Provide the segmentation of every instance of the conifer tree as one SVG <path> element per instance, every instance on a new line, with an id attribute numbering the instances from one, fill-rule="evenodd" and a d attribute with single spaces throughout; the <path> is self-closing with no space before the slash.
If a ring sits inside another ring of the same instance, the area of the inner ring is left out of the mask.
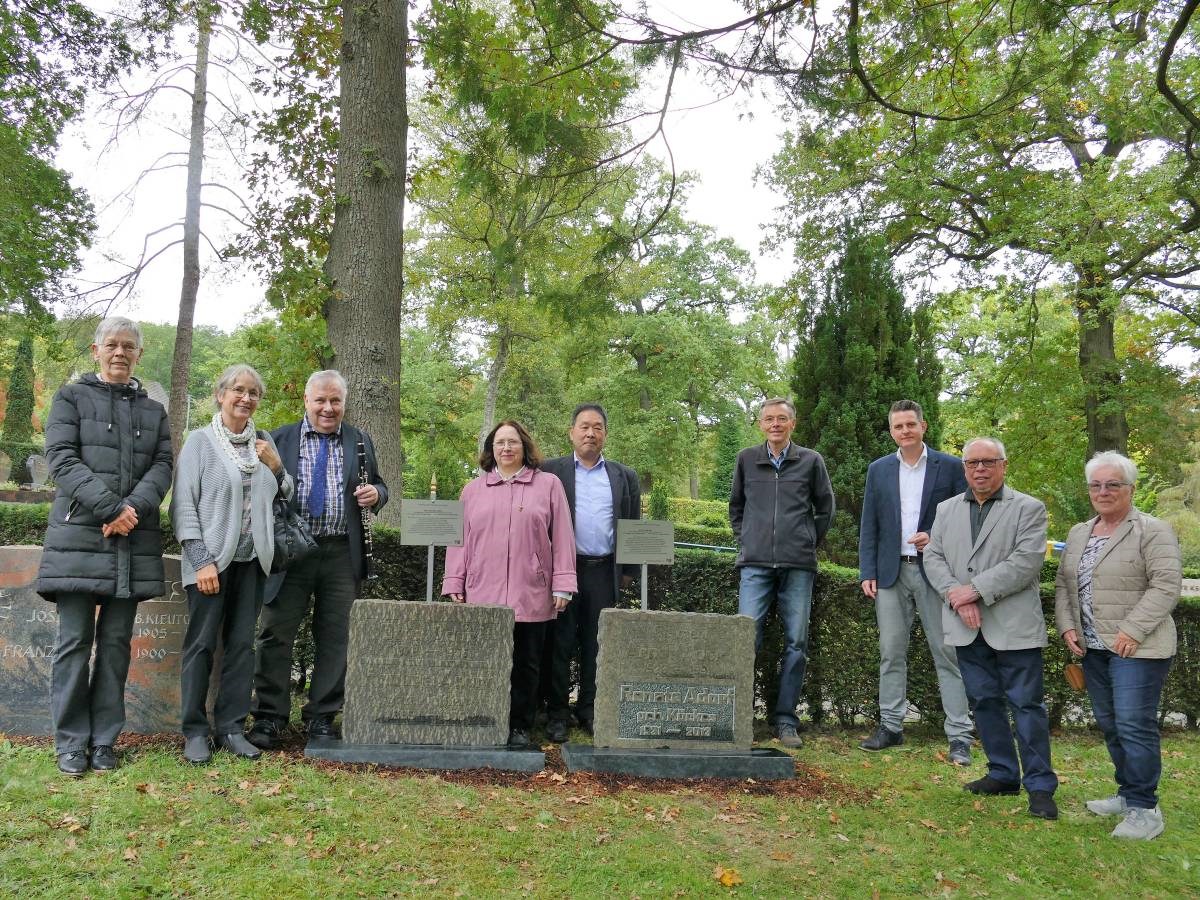
<path id="1" fill-rule="evenodd" d="M 16 350 L 8 383 L 7 402 L 4 421 L 3 439 L 6 444 L 27 443 L 32 439 L 32 418 L 34 403 L 33 338 L 27 330 L 23 335 Z"/>

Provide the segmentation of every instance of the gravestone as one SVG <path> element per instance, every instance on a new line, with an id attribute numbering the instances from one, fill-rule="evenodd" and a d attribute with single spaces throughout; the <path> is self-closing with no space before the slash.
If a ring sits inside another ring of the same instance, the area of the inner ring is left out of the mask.
<path id="1" fill-rule="evenodd" d="M 545 764 L 541 751 L 509 751 L 503 748 L 507 740 L 514 614 L 509 607 L 364 599 L 356 601 L 351 613 L 341 741 L 316 737 L 309 742 L 305 755 L 336 760 L 438 769 L 491 767 L 519 771 L 539 771 Z"/>
<path id="2" fill-rule="evenodd" d="M 12 465 L 11 458 L 4 452 L 0 450 L 0 483 L 7 482 L 12 471 Z"/>
<path id="3" fill-rule="evenodd" d="M 753 777 L 763 779 L 792 778 L 795 764 L 790 756 L 777 750 L 752 748 L 754 704 L 753 679 L 755 628 L 753 619 L 744 616 L 617 609 L 605 609 L 600 615 L 593 746 L 565 744 L 562 752 L 570 770 L 608 771 L 657 777 Z"/>
<path id="4" fill-rule="evenodd" d="M 58 620 L 56 607 L 39 596 L 34 588 L 42 550 L 35 546 L 0 546 L 0 732 L 38 735 L 51 733 L 49 705 L 50 672 Z M 180 583 L 179 556 L 165 556 L 167 590 L 165 598 L 140 602 L 131 641 L 131 662 L 126 689 L 126 731 L 138 733 L 178 732 L 180 716 L 180 653 L 188 619 L 186 597 Z"/>
<path id="5" fill-rule="evenodd" d="M 149 399 L 153 400 L 161 404 L 165 410 L 169 411 L 169 394 L 162 384 L 156 381 L 149 381 L 142 385 L 146 392 Z"/>
<path id="6" fill-rule="evenodd" d="M 45 489 L 47 485 L 46 483 L 49 475 L 49 466 L 45 457 L 39 454 L 33 454 L 28 457 L 26 464 L 31 478 L 31 487 L 36 490 Z"/>

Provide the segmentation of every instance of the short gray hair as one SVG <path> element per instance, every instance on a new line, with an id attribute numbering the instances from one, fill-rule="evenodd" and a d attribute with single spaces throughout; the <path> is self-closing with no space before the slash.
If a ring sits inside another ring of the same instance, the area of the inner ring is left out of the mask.
<path id="1" fill-rule="evenodd" d="M 780 397 L 774 397 L 766 400 L 760 404 L 759 412 L 760 419 L 767 407 L 775 405 L 781 405 L 787 408 L 789 414 L 792 419 L 796 419 L 796 409 L 794 405 L 790 400 Z"/>
<path id="2" fill-rule="evenodd" d="M 970 448 L 977 443 L 986 442 L 994 445 L 997 449 L 1000 459 L 1007 459 L 1006 449 L 1003 444 L 998 438 L 987 436 L 979 436 L 971 439 L 965 443 L 962 449 L 962 456 L 965 458 Z"/>
<path id="3" fill-rule="evenodd" d="M 126 317 L 112 316 L 104 319 L 98 324 L 95 331 L 93 343 L 97 346 L 101 346 L 107 337 L 114 334 L 129 333 L 133 335 L 138 349 L 143 348 L 143 337 L 139 324 Z"/>
<path id="4" fill-rule="evenodd" d="M 257 371 L 250 365 L 243 363 L 230 365 L 222 372 L 215 383 L 213 395 L 216 408 L 220 411 L 220 398 L 223 393 L 232 387 L 239 377 L 248 376 L 253 382 L 259 393 L 261 399 L 265 394 L 265 383 Z"/>
<path id="5" fill-rule="evenodd" d="M 1106 466 L 1118 469 L 1122 474 L 1123 479 L 1131 485 L 1137 484 L 1138 471 L 1135 463 L 1127 457 L 1115 451 L 1099 451 L 1085 465 L 1085 479 L 1091 482 L 1092 476 L 1096 469 Z"/>
<path id="6" fill-rule="evenodd" d="M 328 381 L 336 381 L 340 387 L 343 395 L 343 400 L 345 400 L 348 394 L 348 388 L 346 380 L 339 371 L 332 369 L 327 369 L 314 372 L 308 377 L 304 390 L 305 396 L 309 393 L 314 385 Z"/>

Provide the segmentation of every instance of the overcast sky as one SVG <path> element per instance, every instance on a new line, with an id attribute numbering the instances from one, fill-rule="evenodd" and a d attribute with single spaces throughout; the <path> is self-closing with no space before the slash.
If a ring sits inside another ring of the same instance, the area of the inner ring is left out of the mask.
<path id="1" fill-rule="evenodd" d="M 152 173 L 131 193 L 127 193 L 142 172 L 156 163 L 185 162 L 185 157 L 164 158 L 164 154 L 186 151 L 188 97 L 178 90 L 165 92 L 138 125 L 111 143 L 113 113 L 93 108 L 65 134 L 57 162 L 91 195 L 98 211 L 99 229 L 79 279 L 84 285 L 107 281 L 138 259 L 145 241 L 152 251 L 181 236 L 178 226 L 148 239 L 147 234 L 182 221 L 185 175 L 181 167 Z M 763 225 L 773 221 L 775 200 L 770 191 L 755 184 L 754 173 L 779 144 L 780 126 L 772 103 L 765 99 L 727 98 L 705 84 L 695 71 L 678 78 L 665 131 L 678 171 L 690 170 L 698 175 L 686 205 L 686 214 L 732 238 L 755 257 L 760 281 L 781 281 L 788 273 L 788 260 L 761 255 L 759 248 Z M 210 248 L 202 246 L 203 274 L 196 314 L 197 323 L 232 330 L 260 304 L 264 285 L 248 271 L 219 260 Z M 139 279 L 138 288 L 114 311 L 152 322 L 176 322 L 183 259 L 178 245 L 163 252 Z M 660 21 L 684 27 L 722 24 L 744 15 L 744 8 L 729 0 L 664 0 L 651 6 Z M 240 189 L 236 169 L 223 149 L 214 147 L 206 158 L 205 181 L 220 181 Z M 206 231 L 220 247 L 234 232 L 220 214 L 206 209 L 201 217 Z M 222 190 L 206 190 L 205 201 L 236 209 L 236 200 Z M 228 89 L 218 71 L 213 74 L 212 97 Z M 646 84 L 647 103 L 659 104 L 660 93 L 656 84 Z M 650 150 L 665 160 L 666 146 L 659 140 Z M 209 103 L 210 116 L 221 114 L 215 100 Z M 176 83 L 190 87 L 190 77 L 182 73 Z"/>

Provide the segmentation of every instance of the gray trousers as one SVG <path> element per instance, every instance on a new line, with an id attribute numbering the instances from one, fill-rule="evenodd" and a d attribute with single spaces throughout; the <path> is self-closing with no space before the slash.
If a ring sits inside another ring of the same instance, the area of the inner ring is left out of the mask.
<path id="1" fill-rule="evenodd" d="M 358 585 L 352 570 L 347 540 L 320 540 L 318 551 L 288 570 L 277 596 L 263 607 L 256 649 L 254 716 L 256 720 L 271 719 L 282 724 L 290 719 L 290 687 L 294 641 L 308 609 L 309 601 L 313 599 L 312 631 L 315 655 L 308 701 L 302 709 L 302 717 L 306 722 L 316 718 L 332 718 L 343 706 L 350 612 L 358 592 Z"/>
<path id="2" fill-rule="evenodd" d="M 56 754 L 87 750 L 91 747 L 114 745 L 125 724 L 125 686 L 130 664 L 131 639 L 138 603 L 132 599 L 101 598 L 95 595 L 80 593 L 59 593 L 56 597 L 58 620 L 57 636 L 51 671 L 51 708 Z M 95 660 L 92 666 L 93 645 L 95 649 Z"/>
<path id="3" fill-rule="evenodd" d="M 189 619 L 182 650 L 181 677 L 182 733 L 187 737 L 210 735 L 210 724 L 206 709 L 214 657 L 219 639 L 223 645 L 219 683 L 213 714 L 213 724 L 218 735 L 241 734 L 249 712 L 254 666 L 253 658 L 254 630 L 266 578 L 257 559 L 245 562 L 233 562 L 219 576 L 219 591 L 211 595 L 202 594 L 193 583 L 187 587 Z"/>
<path id="4" fill-rule="evenodd" d="M 972 728 L 968 705 L 954 647 L 945 644 L 942 620 L 942 601 L 924 579 L 917 564 L 902 562 L 897 582 L 888 588 L 878 588 L 875 604 L 879 633 L 880 656 L 879 697 L 881 723 L 891 731 L 901 731 L 907 707 L 907 659 L 914 614 L 919 614 L 936 670 L 945 718 L 944 728 L 948 739 L 970 741 Z"/>

